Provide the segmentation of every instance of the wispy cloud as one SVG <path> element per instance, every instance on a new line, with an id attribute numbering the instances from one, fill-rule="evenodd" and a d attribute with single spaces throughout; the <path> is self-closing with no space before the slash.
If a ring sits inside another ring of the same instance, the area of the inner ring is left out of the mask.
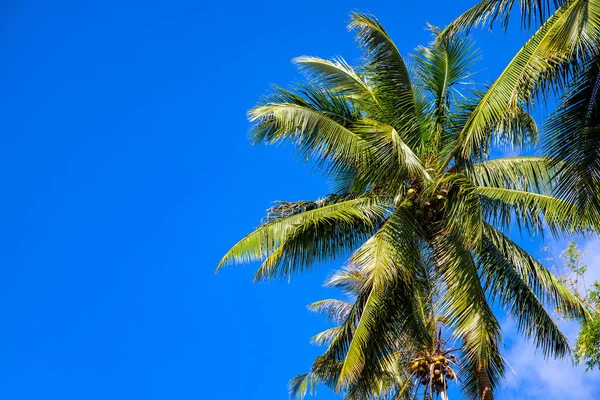
<path id="1" fill-rule="evenodd" d="M 507 341 L 507 349 L 504 353 L 514 372 L 508 369 L 505 381 L 498 393 L 497 398 L 506 399 L 556 400 L 573 399 L 584 400 L 600 398 L 600 371 L 593 371 L 585 372 L 585 367 L 581 365 L 575 365 L 569 360 L 545 360 L 541 352 L 535 350 L 533 344 L 519 337 L 515 325 L 510 321 L 506 321 L 503 325 L 503 334 Z M 585 277 L 586 282 L 590 283 L 595 280 L 600 280 L 600 240 L 591 240 L 586 242 L 580 242 L 580 248 L 587 253 L 584 258 L 589 267 Z M 577 335 L 579 327 L 576 323 L 560 321 L 559 324 L 563 332 L 573 343 Z M 553 247 L 559 245 L 558 249 L 566 248 L 566 243 L 558 243 L 554 242 Z"/>
<path id="2" fill-rule="evenodd" d="M 600 281 L 600 240 L 594 239 L 580 244 L 581 247 L 586 254 L 583 258 L 583 261 L 588 264 L 588 269 L 585 275 L 586 282 L 590 283 L 596 280 Z"/>
<path id="3" fill-rule="evenodd" d="M 597 399 L 600 395 L 598 384 L 600 380 L 600 371 L 585 372 L 584 366 L 574 366 L 570 360 L 545 360 L 541 352 L 535 350 L 533 344 L 523 339 L 517 339 L 512 345 L 509 350 L 505 352 L 505 356 L 514 371 L 507 371 L 505 382 L 497 397 L 503 399 L 534 399 L 553 400 L 576 399 L 580 400 Z M 560 324 L 563 331 L 569 338 L 576 338 L 578 328 L 576 324 L 564 322 Z M 517 334 L 514 324 L 508 322 L 503 325 L 505 336 L 515 338 Z"/>

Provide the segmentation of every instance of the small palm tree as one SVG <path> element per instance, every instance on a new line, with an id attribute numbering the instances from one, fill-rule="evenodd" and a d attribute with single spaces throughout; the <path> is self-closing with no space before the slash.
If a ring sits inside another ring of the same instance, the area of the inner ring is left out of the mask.
<path id="1" fill-rule="evenodd" d="M 412 400 L 421 391 L 424 398 L 430 398 L 437 393 L 442 400 L 446 399 L 449 382 L 458 380 L 459 365 L 455 353 L 461 349 L 445 347 L 449 340 L 444 340 L 440 326 L 443 319 L 438 316 L 435 309 L 436 300 L 435 285 L 429 279 L 435 269 L 433 265 L 423 264 L 419 266 L 421 271 L 412 285 L 419 288 L 419 317 L 425 324 L 429 336 L 416 338 L 410 335 L 398 335 L 385 358 L 384 368 L 370 374 L 371 380 L 362 380 L 347 389 L 345 395 L 346 400 L 375 398 L 379 399 Z M 321 314 L 338 325 L 314 336 L 311 341 L 319 346 L 341 341 L 339 336 L 343 334 L 342 328 L 351 313 L 354 301 L 360 294 L 361 288 L 369 281 L 369 272 L 360 270 L 353 266 L 349 266 L 337 272 L 327 281 L 326 286 L 338 288 L 349 298 L 350 302 L 333 299 L 322 300 L 309 305 L 309 309 Z M 343 363 L 331 357 L 333 349 L 329 348 L 326 353 L 315 360 L 310 372 L 296 376 L 289 382 L 290 398 L 303 399 L 308 393 L 315 395 L 319 381 L 335 390 Z"/>
<path id="2" fill-rule="evenodd" d="M 520 332 L 533 339 L 548 357 L 568 355 L 569 344 L 542 304 L 550 303 L 576 318 L 586 314 L 579 300 L 548 271 L 505 234 L 514 225 L 531 234 L 542 234 L 546 228 L 553 232 L 583 232 L 593 225 L 586 212 L 576 205 L 550 196 L 552 168 L 540 157 L 489 158 L 493 147 L 508 146 L 519 150 L 538 141 L 536 124 L 517 102 L 509 112 L 498 113 L 495 107 L 507 94 L 495 84 L 485 91 L 462 89 L 476 56 L 469 41 L 455 37 L 438 37 L 430 47 L 417 49 L 414 72 L 410 71 L 390 37 L 375 17 L 354 13 L 350 26 L 364 52 L 365 64 L 355 69 L 339 58 L 331 61 L 306 56 L 294 60 L 307 75 L 307 82 L 294 90 L 278 89 L 249 113 L 255 125 L 252 135 L 255 143 L 293 143 L 302 158 L 322 169 L 333 182 L 337 193 L 319 200 L 280 204 L 270 209 L 264 223 L 229 250 L 219 264 L 262 260 L 255 279 L 287 278 L 316 264 L 350 254 L 347 264 L 367 275 L 339 332 L 329 346 L 324 359 L 339 365 L 334 388 L 344 390 L 372 383 L 387 367 L 387 359 L 399 338 L 409 335 L 421 342 L 415 346 L 432 346 L 431 332 L 419 310 L 424 298 L 416 282 L 424 264 L 434 265 L 427 280 L 434 282 L 440 295 L 439 308 L 446 323 L 463 348 L 464 391 L 474 398 L 492 399 L 492 391 L 503 375 L 504 365 L 499 350 L 502 333 L 489 301 L 499 301 L 517 322 Z"/>

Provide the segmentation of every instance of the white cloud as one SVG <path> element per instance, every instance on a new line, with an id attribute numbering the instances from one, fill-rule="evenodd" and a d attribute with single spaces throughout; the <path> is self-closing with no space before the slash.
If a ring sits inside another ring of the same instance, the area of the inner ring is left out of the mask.
<path id="1" fill-rule="evenodd" d="M 508 368 L 505 381 L 495 397 L 502 399 L 533 399 L 553 400 L 576 399 L 580 400 L 597 399 L 600 395 L 598 384 L 600 380 L 600 371 L 593 371 L 585 372 L 583 365 L 575 366 L 568 360 L 545 360 L 542 353 L 536 350 L 532 344 L 523 339 L 518 338 L 504 354 L 514 373 Z M 576 324 L 563 322 L 559 324 L 564 332 L 569 338 L 574 339 L 577 334 L 578 328 Z M 503 325 L 504 336 L 508 338 L 516 338 L 518 334 L 513 323 L 508 322 Z"/>
<path id="2" fill-rule="evenodd" d="M 506 399 L 556 400 L 573 399 L 583 400 L 600 398 L 600 371 L 595 370 L 586 372 L 583 365 L 574 366 L 570 360 L 545 360 L 542 353 L 535 350 L 533 344 L 519 337 L 514 323 L 508 321 L 503 324 L 503 336 L 508 339 L 507 348 L 504 354 L 515 373 L 508 368 L 502 387 L 497 393 L 497 398 Z M 595 280 L 600 281 L 600 240 L 579 241 L 580 248 L 586 253 L 582 260 L 589 266 L 584 278 L 588 285 Z M 563 332 L 573 343 L 577 335 L 579 327 L 576 323 L 563 321 L 558 323 Z M 557 249 L 566 249 L 567 243 L 554 242 L 551 246 Z"/>
<path id="3" fill-rule="evenodd" d="M 586 253 L 582 260 L 588 265 L 588 269 L 585 275 L 585 279 L 588 284 L 596 280 L 600 281 L 600 240 L 595 239 L 584 242 L 580 244 L 582 250 Z"/>

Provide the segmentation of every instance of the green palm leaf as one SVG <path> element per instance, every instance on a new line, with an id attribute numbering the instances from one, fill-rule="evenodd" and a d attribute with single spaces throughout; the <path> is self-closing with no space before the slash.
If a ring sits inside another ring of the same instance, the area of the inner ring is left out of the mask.
<path id="1" fill-rule="evenodd" d="M 487 302 L 485 294 L 480 282 L 477 267 L 470 251 L 461 243 L 449 236 L 439 236 L 433 244 L 436 262 L 439 267 L 440 274 L 446 288 L 441 300 L 442 313 L 456 336 L 462 340 L 464 345 L 464 364 L 462 368 L 467 376 L 463 390 L 474 399 L 479 393 L 480 387 L 476 384 L 481 382 L 480 376 L 484 370 L 492 390 L 504 374 L 504 366 L 499 351 L 499 345 L 501 341 L 500 326 Z"/>
<path id="2" fill-rule="evenodd" d="M 311 339 L 311 343 L 321 346 L 322 345 L 327 345 L 331 343 L 337 336 L 340 332 L 340 326 L 335 326 L 337 327 L 330 328 L 313 336 Z"/>
<path id="3" fill-rule="evenodd" d="M 485 283 L 485 289 L 492 299 L 498 298 L 503 306 L 516 321 L 519 332 L 529 339 L 533 337 L 535 345 L 541 348 L 545 356 L 562 357 L 569 355 L 569 343 L 543 305 L 519 271 L 522 270 L 521 266 L 512 264 L 511 255 L 505 252 L 507 247 L 497 248 L 489 237 L 485 236 L 483 240 L 483 245 L 478 260 L 481 267 L 482 279 Z"/>
<path id="4" fill-rule="evenodd" d="M 556 195 L 586 209 L 600 210 L 600 109 L 598 103 L 600 99 L 600 57 L 589 62 L 584 64 L 579 72 L 571 82 L 566 93 L 561 100 L 558 110 L 551 115 L 546 125 L 548 136 L 544 144 L 546 153 L 557 162 L 561 161 L 563 165 L 556 165 L 559 170 L 556 178 L 559 183 Z"/>
<path id="5" fill-rule="evenodd" d="M 549 304 L 553 305 L 562 313 L 574 319 L 587 318 L 587 312 L 579 299 L 569 290 L 565 286 L 559 279 L 526 251 L 511 240 L 501 232 L 487 224 L 485 231 L 485 236 L 488 241 L 503 254 L 507 261 L 515 267 L 522 280 L 526 282 L 538 299 L 544 304 Z"/>
<path id="6" fill-rule="evenodd" d="M 335 299 L 327 299 L 315 302 L 308 305 L 309 309 L 324 316 L 329 320 L 337 323 L 341 323 L 347 319 L 352 307 L 350 303 Z"/>
<path id="7" fill-rule="evenodd" d="M 351 251 L 357 248 L 375 232 L 383 222 L 387 214 L 387 208 L 379 204 L 371 204 L 371 207 L 359 208 L 350 207 L 338 209 L 327 214 L 323 214 L 297 224 L 285 235 L 278 248 L 269 255 L 258 269 L 254 277 L 255 281 L 271 279 L 278 275 L 282 278 L 289 279 L 292 275 L 304 270 L 319 262 L 324 262 L 339 256 L 346 255 Z"/>
<path id="8" fill-rule="evenodd" d="M 366 74 L 372 83 L 374 93 L 382 107 L 383 113 L 375 119 L 392 126 L 399 132 L 410 148 L 415 149 L 420 143 L 417 110 L 408 69 L 398 49 L 378 20 L 369 15 L 355 12 L 351 14 L 351 21 L 348 28 L 356 31 L 356 38 L 364 50 L 367 61 L 365 68 Z"/>
<path id="9" fill-rule="evenodd" d="M 349 264 L 342 269 L 337 271 L 326 281 L 325 286 L 327 287 L 340 289 L 347 294 L 353 296 L 358 295 L 362 287 L 367 283 L 370 274 L 359 267 L 351 264 Z"/>
<path id="10" fill-rule="evenodd" d="M 431 188 L 436 188 L 441 185 L 446 187 L 447 195 L 445 201 L 445 211 L 444 218 L 441 223 L 441 231 L 443 235 L 449 234 L 455 237 L 470 248 L 478 246 L 483 230 L 483 212 L 480 197 L 477 192 L 478 188 L 469 179 L 464 176 L 456 174 L 447 174 L 435 185 L 430 185 Z M 433 197 L 433 194 L 426 196 Z"/>
<path id="11" fill-rule="evenodd" d="M 553 179 L 556 172 L 556 168 L 551 167 L 552 162 L 545 157 L 527 156 L 519 156 L 485 161 L 475 164 L 471 168 L 465 169 L 464 173 L 478 186 L 492 187 L 526 191 L 538 193 L 550 193 L 553 189 Z"/>
<path id="12" fill-rule="evenodd" d="M 271 102 L 250 110 L 250 120 L 258 123 L 253 133 L 256 142 L 263 142 L 271 144 L 287 141 L 297 146 L 302 159 L 316 160 L 318 165 L 328 165 L 331 170 L 341 170 L 358 166 L 363 163 L 366 149 L 360 137 L 330 115 L 321 112 L 308 104 L 280 103 Z"/>
<path id="13" fill-rule="evenodd" d="M 318 385 L 318 378 L 315 374 L 311 373 L 305 373 L 297 376 L 291 379 L 288 385 L 288 389 L 290 398 L 298 399 L 302 399 L 308 394 L 312 395 L 316 394 L 316 390 Z"/>
<path id="14" fill-rule="evenodd" d="M 416 62 L 416 75 L 418 86 L 428 94 L 425 101 L 428 105 L 423 108 L 431 120 L 423 135 L 424 146 L 428 153 L 426 157 L 430 164 L 435 164 L 440 155 L 440 150 L 446 148 L 453 136 L 449 126 L 451 114 L 450 108 L 457 96 L 463 97 L 457 86 L 467 84 L 471 74 L 471 70 L 474 64 L 479 58 L 478 53 L 473 50 L 473 42 L 465 38 L 454 36 L 446 40 L 437 40 L 428 47 L 419 47 L 414 58 Z M 431 26 L 434 35 L 438 38 L 438 31 Z"/>
<path id="15" fill-rule="evenodd" d="M 520 230 L 524 227 L 531 233 L 543 234 L 546 227 L 555 235 L 560 235 L 566 233 L 581 233 L 593 227 L 585 218 L 580 217 L 577 206 L 565 201 L 546 195 L 519 190 L 494 187 L 481 187 L 477 187 L 477 192 L 484 200 L 486 219 L 502 226 L 506 229 L 510 229 L 512 222 L 516 222 Z"/>
<path id="16" fill-rule="evenodd" d="M 377 100 L 371 88 L 365 78 L 356 71 L 342 59 L 326 60 L 316 57 L 302 56 L 294 59 L 293 62 L 303 71 L 318 84 L 322 85 L 329 90 L 347 95 L 357 99 L 366 99 L 377 102 Z"/>
<path id="17" fill-rule="evenodd" d="M 349 317 L 342 327 L 340 333 L 328 351 L 343 359 L 343 364 L 338 381 L 337 388 L 348 386 L 368 376 L 375 371 L 383 359 L 390 344 L 398 338 L 397 332 L 401 332 L 414 317 L 414 306 L 409 301 L 409 283 L 414 273 L 419 255 L 417 240 L 418 236 L 409 204 L 404 204 L 396 211 L 378 232 L 353 254 L 349 262 L 367 273 L 369 277 L 358 298 Z M 367 371 L 364 367 L 367 363 L 370 367 Z"/>
<path id="18" fill-rule="evenodd" d="M 244 263 L 261 260 L 274 252 L 284 241 L 287 235 L 298 226 L 332 216 L 340 212 L 360 218 L 361 214 L 365 218 L 373 217 L 375 221 L 386 213 L 385 203 L 379 203 L 371 197 L 361 197 L 329 204 L 325 202 L 317 203 L 316 208 L 266 223 L 242 239 L 226 253 L 217 267 L 218 272 L 223 265 L 230 263 Z"/>
<path id="19" fill-rule="evenodd" d="M 460 142 L 457 151 L 464 157 L 468 157 L 473 153 L 477 154 L 479 144 L 488 140 L 486 136 L 490 134 L 490 127 L 494 127 L 509 116 L 515 114 L 522 104 L 530 101 L 535 92 L 554 79 L 566 77 L 566 68 L 573 54 L 592 49 L 598 38 L 600 22 L 600 4 L 595 1 L 573 0 L 565 3 L 547 20 L 517 54 L 489 89 L 464 126 L 459 138 Z M 586 20 L 581 19 L 585 13 Z"/>
<path id="20" fill-rule="evenodd" d="M 461 30 L 469 31 L 473 27 L 489 24 L 490 28 L 499 19 L 504 29 L 507 28 L 512 9 L 515 3 L 515 0 L 483 0 L 468 10 L 451 23 L 444 31 L 444 35 L 453 34 Z M 519 0 L 523 26 L 528 27 L 534 22 L 543 23 L 551 12 L 555 7 L 565 3 L 565 0 Z"/>
<path id="21" fill-rule="evenodd" d="M 353 126 L 353 130 L 358 133 L 367 144 L 370 150 L 369 167 L 364 169 L 368 172 L 361 180 L 370 181 L 379 187 L 385 187 L 398 188 L 406 179 L 415 178 L 427 180 L 431 179 L 422 162 L 406 143 L 396 129 L 389 125 L 365 118 Z"/>

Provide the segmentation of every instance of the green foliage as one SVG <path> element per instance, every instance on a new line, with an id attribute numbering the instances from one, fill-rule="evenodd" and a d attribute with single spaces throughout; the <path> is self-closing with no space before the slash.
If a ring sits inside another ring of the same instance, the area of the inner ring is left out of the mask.
<path id="1" fill-rule="evenodd" d="M 597 314 L 593 319 L 584 323 L 577 339 L 574 349 L 575 356 L 578 362 L 585 363 L 587 369 L 590 370 L 596 368 L 600 368 L 600 318 Z"/>
<path id="2" fill-rule="evenodd" d="M 565 267 L 579 277 L 583 276 L 587 272 L 588 266 L 582 262 L 582 256 L 585 256 L 585 254 L 581 252 L 576 242 L 571 241 L 566 249 L 562 252 L 560 256 L 564 261 Z M 575 286 L 577 283 L 575 281 Z"/>
<path id="3" fill-rule="evenodd" d="M 511 106 L 533 102 L 535 94 L 545 98 L 550 89 L 561 94 L 558 108 L 545 123 L 546 137 L 544 147 L 555 184 L 553 194 L 567 203 L 553 207 L 557 213 L 552 217 L 545 215 L 545 221 L 553 220 L 559 224 L 549 222 L 554 233 L 562 231 L 585 231 L 588 224 L 597 226 L 600 219 L 600 98 L 600 0 L 545 1 L 541 0 L 483 0 L 467 11 L 446 28 L 441 37 L 451 36 L 462 30 L 468 30 L 479 25 L 492 25 L 498 20 L 506 30 L 514 4 L 519 3 L 523 27 L 540 26 L 492 87 L 498 92 L 488 91 L 486 95 L 490 101 L 479 104 L 480 112 L 463 133 L 466 151 L 470 153 L 469 142 L 472 138 L 483 137 L 477 121 L 489 122 L 511 112 Z M 561 255 L 568 273 L 560 279 L 584 305 L 589 318 L 584 321 L 575 348 L 575 355 L 579 362 L 586 362 L 588 369 L 600 365 L 600 318 L 597 311 L 600 307 L 597 282 L 587 289 L 584 278 L 587 267 L 581 260 L 582 254 L 574 241 Z M 498 222 L 511 223 L 509 214 L 516 215 L 518 222 L 524 221 L 530 232 L 538 230 L 538 216 L 524 208 L 521 203 L 516 212 L 495 209 L 488 211 Z M 530 198 L 530 203 L 546 200 Z M 582 226 L 578 223 L 583 220 L 588 222 Z M 504 197 L 510 202 L 508 192 Z"/>
<path id="4" fill-rule="evenodd" d="M 504 30 L 507 29 L 512 9 L 515 4 L 515 0 L 483 0 L 464 13 L 446 28 L 446 32 L 455 32 L 458 30 L 469 30 L 474 27 L 488 25 L 491 29 L 494 23 L 499 21 Z M 519 0 L 518 3 L 520 7 L 522 18 L 521 22 L 524 27 L 528 28 L 533 24 L 539 24 L 543 23 L 554 8 L 564 3 L 564 0 Z"/>
<path id="5" fill-rule="evenodd" d="M 592 2 L 581 0 L 567 1 L 548 19 L 522 48 L 508 65 L 497 80 L 489 88 L 463 127 L 459 139 L 461 143 L 458 149 L 465 158 L 474 153 L 478 156 L 485 156 L 478 150 L 482 144 L 490 140 L 499 133 L 489 129 L 490 126 L 505 125 L 502 134 L 513 131 L 515 117 L 524 104 L 531 103 L 535 93 L 544 93 L 544 88 L 552 81 L 567 81 L 569 64 L 572 54 L 580 53 L 593 48 L 593 43 L 598 43 L 600 31 L 596 31 L 597 26 L 580 25 L 586 21 L 581 19 L 582 12 L 590 12 L 589 19 L 596 23 L 600 13 L 600 3 Z"/>
<path id="6" fill-rule="evenodd" d="M 561 278 L 576 297 L 582 301 L 590 317 L 583 321 L 574 349 L 574 356 L 577 362 L 585 364 L 587 369 L 600 368 L 600 282 L 594 281 L 588 286 L 585 281 L 585 276 L 588 266 L 583 262 L 584 252 L 580 250 L 576 242 L 570 242 L 567 248 L 560 254 L 565 270 Z"/>
<path id="7" fill-rule="evenodd" d="M 504 362 L 500 354 L 501 330 L 490 305 L 496 299 L 517 322 L 520 332 L 534 341 L 547 357 L 569 354 L 568 344 L 544 306 L 550 303 L 574 319 L 584 317 L 587 312 L 580 299 L 506 235 L 514 223 L 533 234 L 585 232 L 598 226 L 580 204 L 555 197 L 553 179 L 563 163 L 534 157 L 489 158 L 492 148 L 508 144 L 518 151 L 537 141 L 537 126 L 525 109 L 545 80 L 561 76 L 565 54 L 583 47 L 581 39 L 559 43 L 557 36 L 574 33 L 573 19 L 584 5 L 576 0 L 564 4 L 538 31 L 495 82 L 483 91 L 473 89 L 472 72 L 478 57 L 471 42 L 456 35 L 440 34 L 433 28 L 434 42 L 418 49 L 411 70 L 380 22 L 371 16 L 355 12 L 349 25 L 364 53 L 364 63 L 354 68 L 340 58 L 329 61 L 313 57 L 300 57 L 295 60 L 307 79 L 293 90 L 278 88 L 248 113 L 254 126 L 251 136 L 256 144 L 291 143 L 302 160 L 322 170 L 338 192 L 318 201 L 280 202 L 270 209 L 262 225 L 235 245 L 223 258 L 218 268 L 225 264 L 262 261 L 255 279 L 290 278 L 295 274 L 343 255 L 347 265 L 330 279 L 327 285 L 344 290 L 352 301 L 325 300 L 310 307 L 337 322 L 338 326 L 312 338 L 328 347 L 315 362 L 310 373 L 295 378 L 289 387 L 294 395 L 313 393 L 317 380 L 355 399 L 392 396 L 409 399 L 412 372 L 405 361 L 417 352 L 434 345 L 438 317 L 461 347 L 463 390 L 470 399 L 495 388 L 504 376 Z M 562 53 L 553 48 L 558 44 L 564 45 Z"/>
<path id="8" fill-rule="evenodd" d="M 486 135 L 485 124 L 493 122 L 515 113 L 515 107 L 521 107 L 525 104 L 533 105 L 537 97 L 545 100 L 550 95 L 560 94 L 559 106 L 544 125 L 546 133 L 543 147 L 556 169 L 553 179 L 557 182 L 555 195 L 579 206 L 578 211 L 597 224 L 600 219 L 600 126 L 598 103 L 600 96 L 599 86 L 600 34 L 600 0 L 519 0 L 483 0 L 459 17 L 444 30 L 442 37 L 450 36 L 477 26 L 489 24 L 490 28 L 498 20 L 506 30 L 513 6 L 520 4 L 523 26 L 527 28 L 534 26 L 539 27 L 487 93 L 462 134 L 465 145 L 464 151 L 471 151 L 469 144 L 473 138 L 481 139 Z"/>

